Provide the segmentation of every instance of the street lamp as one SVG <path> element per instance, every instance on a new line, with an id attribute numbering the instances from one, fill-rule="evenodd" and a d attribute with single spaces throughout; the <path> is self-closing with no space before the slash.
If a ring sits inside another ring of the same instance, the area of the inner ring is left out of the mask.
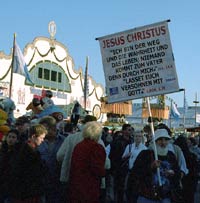
<path id="1" fill-rule="evenodd" d="M 192 102 L 195 104 L 195 125 L 196 127 L 196 123 L 197 113 L 197 105 L 199 102 L 197 99 L 197 92 L 195 95 L 195 101 Z"/>

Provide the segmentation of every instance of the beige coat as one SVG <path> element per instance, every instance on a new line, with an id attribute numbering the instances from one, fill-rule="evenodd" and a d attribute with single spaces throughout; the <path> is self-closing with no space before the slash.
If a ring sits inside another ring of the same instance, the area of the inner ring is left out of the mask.
<path id="1" fill-rule="evenodd" d="M 67 137 L 65 139 L 63 143 L 57 153 L 57 160 L 60 162 L 62 162 L 60 178 L 61 183 L 62 182 L 68 182 L 69 178 L 70 169 L 71 163 L 71 159 L 73 151 L 73 150 L 76 145 L 77 144 L 83 140 L 82 133 L 83 132 L 78 132 L 75 134 L 71 134 Z M 110 159 L 107 157 L 106 156 L 105 167 L 107 169 L 111 168 L 110 167 Z M 105 147 L 105 146 L 102 140 L 100 139 L 98 143 Z M 102 187 L 104 187 L 103 184 Z"/>

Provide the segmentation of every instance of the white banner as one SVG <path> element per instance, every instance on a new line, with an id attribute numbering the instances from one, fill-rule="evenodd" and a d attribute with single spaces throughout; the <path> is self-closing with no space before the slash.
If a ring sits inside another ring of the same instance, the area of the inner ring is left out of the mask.
<path id="1" fill-rule="evenodd" d="M 178 81 L 172 50 L 168 28 L 168 23 L 165 21 L 121 32 L 98 38 L 100 45 L 106 85 L 106 89 L 109 103 L 131 100 L 150 96 L 164 94 L 179 91 Z"/>

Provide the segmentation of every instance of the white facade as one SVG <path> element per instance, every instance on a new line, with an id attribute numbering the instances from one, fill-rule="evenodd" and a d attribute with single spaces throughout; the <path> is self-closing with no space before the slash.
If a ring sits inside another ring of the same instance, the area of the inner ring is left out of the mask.
<path id="1" fill-rule="evenodd" d="M 36 37 L 34 41 L 26 46 L 23 53 L 32 80 L 34 83 L 34 87 L 27 81 L 25 77 L 18 74 L 13 73 L 12 95 L 12 99 L 15 103 L 16 107 L 15 114 L 16 117 L 25 114 L 27 105 L 31 102 L 34 95 L 41 95 L 43 89 L 48 89 L 52 91 L 54 96 L 52 98 L 55 104 L 62 105 L 67 105 L 74 102 L 76 99 L 84 108 L 84 74 L 82 68 L 78 70 L 74 70 L 74 63 L 72 58 L 69 54 L 67 49 L 64 45 L 57 41 L 51 38 L 41 37 Z M 104 94 L 104 90 L 102 86 L 94 81 L 92 77 L 88 76 L 88 93 L 86 105 L 86 110 L 90 111 L 94 115 L 101 119 L 100 111 L 101 104 L 100 99 Z M 10 55 L 6 55 L 2 52 L 0 52 L 0 87 L 6 87 L 6 89 L 1 89 L 1 95 L 5 96 L 9 96 L 9 90 L 12 56 L 12 52 Z"/>

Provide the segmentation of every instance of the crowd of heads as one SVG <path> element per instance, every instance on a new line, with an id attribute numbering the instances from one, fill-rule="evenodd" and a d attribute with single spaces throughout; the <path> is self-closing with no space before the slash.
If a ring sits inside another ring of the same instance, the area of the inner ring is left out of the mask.
<path id="1" fill-rule="evenodd" d="M 48 137 L 55 136 L 55 131 L 59 131 L 59 133 L 65 136 L 76 131 L 83 131 L 83 125 L 90 121 L 96 121 L 96 117 L 89 115 L 87 115 L 82 119 L 79 118 L 77 123 L 75 124 L 72 122 L 64 120 L 62 113 L 58 112 L 55 112 L 49 115 L 45 116 L 41 118 L 36 118 L 33 116 L 21 116 L 16 119 L 14 123 L 10 123 L 8 116 L 5 111 L 0 108 L 0 140 L 3 140 L 5 135 L 16 132 L 17 136 L 20 141 L 24 141 L 29 139 L 29 135 L 33 133 L 31 128 L 36 124 L 40 124 L 44 125 L 47 130 L 46 135 Z M 114 141 L 116 138 L 123 137 L 123 139 L 128 140 L 132 142 L 142 139 L 142 142 L 148 146 L 152 144 L 152 131 L 150 125 L 145 125 L 143 129 L 136 130 L 132 125 L 126 123 L 121 126 L 121 129 L 111 129 L 108 127 L 102 127 L 101 137 L 105 144 L 107 145 Z M 52 100 L 53 94 L 51 90 L 46 90 L 44 95 L 40 98 L 33 98 L 27 109 L 32 109 L 33 113 L 39 113 L 50 106 L 54 105 Z M 162 123 L 160 123 L 154 127 L 155 133 L 154 138 L 156 143 L 162 143 L 163 147 L 170 139 L 174 140 L 172 132 L 168 126 Z M 187 144 L 193 145 L 199 145 L 199 140 L 195 137 L 190 137 L 187 140 Z M 73 110 L 74 114 L 80 104 L 76 100 Z M 188 137 L 183 135 L 178 139 L 184 139 L 181 137 Z M 96 131 L 94 130 L 91 132 L 96 133 Z M 95 127 L 98 129 L 98 126 Z M 97 135 L 94 137 L 98 137 Z"/>
<path id="2" fill-rule="evenodd" d="M 71 120 L 66 121 L 58 111 L 45 116 L 38 118 L 37 117 L 23 116 L 18 117 L 12 124 L 7 121 L 8 117 L 3 113 L 1 114 L 0 123 L 0 138 L 2 143 L 1 150 L 9 151 L 18 143 L 29 143 L 33 148 L 38 147 L 46 140 L 50 142 L 56 139 L 57 135 L 62 136 L 62 141 L 71 134 L 77 134 L 74 132 L 81 131 L 82 139 L 87 140 L 91 140 L 96 142 L 103 141 L 105 148 L 105 152 L 108 148 L 110 151 L 108 155 L 111 161 L 111 172 L 118 161 L 115 156 L 118 152 L 120 162 L 126 150 L 127 146 L 132 146 L 133 144 L 137 147 L 142 144 L 145 150 L 147 149 L 154 150 L 154 153 L 160 156 L 167 156 L 169 149 L 169 143 L 173 143 L 179 146 L 185 155 L 186 154 L 193 150 L 196 154 L 195 147 L 199 145 L 199 136 L 189 137 L 184 134 L 180 135 L 176 139 L 168 126 L 162 123 L 156 125 L 152 130 L 150 125 L 145 125 L 142 129 L 127 123 L 124 124 L 117 128 L 111 128 L 108 126 L 102 126 L 101 122 L 97 122 L 96 116 L 87 115 L 82 119 L 76 115 L 77 111 L 73 108 Z M 46 99 L 33 98 L 31 104 L 33 109 L 36 108 L 38 112 L 43 110 L 44 108 L 48 108 L 48 105 L 54 105 L 51 103 L 52 91 L 46 91 Z M 79 103 L 75 102 L 75 107 L 79 106 Z M 131 156 L 129 150 L 128 156 Z M 198 158 L 200 162 L 200 153 Z M 112 163 L 112 157 L 114 157 L 113 161 Z M 56 149 L 58 150 L 61 145 Z M 47 105 L 45 107 L 45 101 Z"/>
<path id="3" fill-rule="evenodd" d="M 0 142 L 1 142 L 6 139 L 6 137 L 9 133 L 13 133 L 16 132 L 17 136 L 17 140 L 23 142 L 28 140 L 33 133 L 35 134 L 34 129 L 37 130 L 36 126 L 40 124 L 44 126 L 46 130 L 46 138 L 49 138 L 55 136 L 55 132 L 59 133 L 65 137 L 69 134 L 77 131 L 81 131 L 83 127 L 82 126 L 88 122 L 97 120 L 95 116 L 89 115 L 87 115 L 83 118 L 79 119 L 79 121 L 76 126 L 69 120 L 65 120 L 63 117 L 62 113 L 58 112 L 55 112 L 49 115 L 44 116 L 40 118 L 34 118 L 28 115 L 24 115 L 17 118 L 14 120 L 16 121 L 11 124 L 9 123 L 7 113 L 0 109 L 1 113 L 0 118 Z M 33 98 L 32 103 L 35 107 L 41 107 L 42 110 L 41 101 L 37 98 Z M 51 93 L 49 96 L 51 97 Z"/>

